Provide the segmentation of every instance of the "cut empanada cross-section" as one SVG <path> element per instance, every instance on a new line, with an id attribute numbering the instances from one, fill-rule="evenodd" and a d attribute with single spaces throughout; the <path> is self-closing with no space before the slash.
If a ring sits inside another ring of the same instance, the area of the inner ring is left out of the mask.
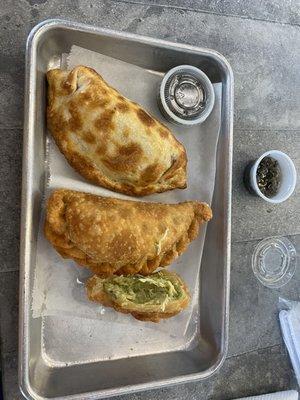
<path id="1" fill-rule="evenodd" d="M 112 307 L 117 311 L 127 314 L 130 313 L 137 319 L 144 321 L 158 322 L 162 319 L 169 318 L 177 314 L 189 305 L 190 296 L 187 287 L 180 277 L 174 272 L 162 270 L 145 277 L 141 275 L 121 276 L 113 276 L 106 278 L 101 278 L 95 275 L 88 280 L 86 285 L 88 298 L 92 301 L 100 303 L 105 306 Z"/>

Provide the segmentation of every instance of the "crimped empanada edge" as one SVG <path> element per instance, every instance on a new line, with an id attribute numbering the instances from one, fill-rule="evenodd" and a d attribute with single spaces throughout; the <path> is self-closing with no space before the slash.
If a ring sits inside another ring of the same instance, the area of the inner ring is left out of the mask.
<path id="1" fill-rule="evenodd" d="M 130 275 L 138 273 L 140 274 L 147 275 L 161 267 L 165 267 L 169 265 L 186 250 L 187 246 L 197 237 L 201 223 L 210 220 L 212 216 L 212 212 L 209 206 L 206 203 L 194 202 L 194 216 L 188 229 L 170 248 L 163 253 L 159 254 L 156 258 L 141 260 L 140 264 L 126 264 L 118 268 L 117 268 L 115 264 L 105 263 L 97 263 L 92 261 L 89 256 L 85 254 L 82 250 L 78 249 L 74 243 L 72 248 L 70 246 L 70 242 L 65 235 L 67 247 L 66 248 L 53 242 L 52 236 L 50 236 L 47 232 L 46 226 L 52 234 L 56 234 L 55 230 L 52 229 L 51 224 L 47 218 L 48 214 L 47 215 L 45 223 L 45 235 L 59 254 L 64 258 L 72 259 L 80 265 L 88 268 L 97 275 L 104 277 L 114 274 L 121 275 Z M 52 193 L 48 201 L 47 209 L 53 214 L 54 210 L 51 209 L 52 206 L 56 206 L 61 203 L 57 200 L 62 198 L 65 205 L 65 197 L 79 192 L 62 189 L 59 189 Z M 80 251 L 84 257 L 82 258 L 75 257 L 69 254 L 73 248 L 75 252 Z M 61 217 L 60 210 L 56 210 Z"/>
<path id="2" fill-rule="evenodd" d="M 137 187 L 133 185 L 116 181 L 111 179 L 95 168 L 92 161 L 84 157 L 79 153 L 69 148 L 69 144 L 68 140 L 62 140 L 63 133 L 58 131 L 52 127 L 52 117 L 51 113 L 52 107 L 52 100 L 54 95 L 52 85 L 48 84 L 47 124 L 48 128 L 52 135 L 57 146 L 72 168 L 73 168 L 86 179 L 95 184 L 106 188 L 116 192 L 134 196 L 140 196 L 149 195 L 155 193 L 160 193 L 178 188 L 179 189 L 185 189 L 187 186 L 186 178 L 187 160 L 186 152 L 184 147 L 176 138 L 172 133 L 172 135 L 178 146 L 182 147 L 183 151 L 178 160 L 178 166 L 173 176 L 170 177 L 169 180 L 162 184 L 158 182 L 141 187 Z M 81 69 L 86 69 L 100 77 L 100 75 L 94 70 L 84 66 L 78 66 L 69 72 L 66 82 L 72 94 L 72 88 L 74 85 L 74 80 L 77 79 L 77 72 Z M 53 73 L 55 77 L 55 70 L 49 70 L 46 77 L 49 79 Z M 107 82 L 104 83 L 111 89 L 115 91 Z M 130 102 L 132 100 L 126 99 Z"/>

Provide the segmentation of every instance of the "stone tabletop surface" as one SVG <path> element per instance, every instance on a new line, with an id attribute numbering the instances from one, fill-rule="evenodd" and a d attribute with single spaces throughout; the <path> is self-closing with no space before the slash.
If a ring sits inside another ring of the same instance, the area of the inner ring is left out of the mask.
<path id="1" fill-rule="evenodd" d="M 228 400 L 243 396 L 296 388 L 296 381 L 279 331 L 277 305 L 279 296 L 297 300 L 300 294 L 300 263 L 294 278 L 284 287 L 278 290 L 267 289 L 258 283 L 251 271 L 251 253 L 261 238 L 277 235 L 289 236 L 300 255 L 300 184 L 291 199 L 280 205 L 269 205 L 248 194 L 242 184 L 242 174 L 246 163 L 270 148 L 285 151 L 294 161 L 300 177 L 300 1 L 262 0 L 112 0 L 0 0 L 0 125 L 1 143 L 0 150 L 1 178 L 0 289 L 2 378 L 5 400 L 22 399 L 17 383 L 18 289 L 20 204 L 25 40 L 32 27 L 42 20 L 57 17 L 109 28 L 215 49 L 225 56 L 233 68 L 235 84 L 232 231 L 231 297 L 229 348 L 228 356 L 221 370 L 211 378 L 203 381 L 120 397 L 120 400 L 174 399 L 199 400 Z"/>

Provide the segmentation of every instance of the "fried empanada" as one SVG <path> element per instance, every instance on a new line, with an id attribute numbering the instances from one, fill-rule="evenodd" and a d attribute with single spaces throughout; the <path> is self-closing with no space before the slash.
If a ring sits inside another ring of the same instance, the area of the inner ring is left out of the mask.
<path id="1" fill-rule="evenodd" d="M 186 250 L 189 243 L 197 236 L 200 224 L 211 219 L 212 215 L 211 209 L 207 204 L 194 201 L 185 202 L 177 204 L 166 204 L 137 202 L 97 196 L 90 194 L 63 189 L 52 192 L 47 204 L 45 227 L 45 235 L 62 257 L 75 260 L 78 264 L 89 268 L 98 275 L 107 276 L 112 274 L 127 275 L 139 273 L 145 275 L 149 274 L 159 267 L 167 266 L 182 253 Z"/>
<path id="2" fill-rule="evenodd" d="M 174 316 L 188 306 L 190 297 L 187 287 L 180 277 L 174 272 L 162 270 L 147 276 L 138 275 L 124 276 L 113 276 L 106 278 L 102 278 L 96 275 L 90 278 L 86 284 L 88 298 L 92 301 L 100 303 L 105 306 L 112 307 L 117 311 L 128 314 L 129 313 L 138 320 L 156 322 Z"/>
<path id="3" fill-rule="evenodd" d="M 73 168 L 87 179 L 96 184 L 115 191 L 137 196 L 166 191 L 173 188 L 186 188 L 186 169 L 187 159 L 185 150 L 182 144 L 178 142 L 169 129 L 142 109 L 139 105 L 127 99 L 114 89 L 108 85 L 98 73 L 90 68 L 79 66 L 70 71 L 58 69 L 51 70 L 47 73 L 48 89 L 47 124 L 59 148 Z"/>

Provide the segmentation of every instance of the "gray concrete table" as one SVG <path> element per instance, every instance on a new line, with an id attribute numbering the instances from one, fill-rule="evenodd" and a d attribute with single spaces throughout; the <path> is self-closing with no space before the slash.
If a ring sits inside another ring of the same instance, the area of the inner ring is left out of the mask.
<path id="1" fill-rule="evenodd" d="M 205 381 L 122 397 L 122 400 L 137 399 L 151 399 L 224 400 L 242 396 L 293 388 L 297 385 L 282 341 L 278 324 L 277 302 L 280 295 L 293 299 L 300 298 L 300 267 L 291 282 L 280 290 L 270 290 L 260 285 L 253 276 L 250 263 L 252 251 L 261 238 L 274 235 L 288 235 L 300 252 L 300 226 L 299 183 L 293 197 L 281 205 L 268 205 L 247 193 L 241 183 L 243 169 L 248 161 L 267 149 L 276 148 L 287 152 L 295 162 L 300 176 L 300 77 L 299 73 L 300 57 L 300 0 L 289 1 L 231 0 L 126 0 L 122 1 L 44 0 L 0 0 L 0 124 L 1 144 L 0 148 L 1 178 L 0 289 L 2 370 L 5 399 L 21 399 L 17 384 L 18 264 L 22 137 L 24 68 L 25 40 L 31 28 L 38 22 L 48 18 L 60 17 L 114 29 L 128 31 L 214 49 L 226 56 L 233 68 L 235 79 L 235 105 L 234 140 L 231 299 L 229 352 L 223 368 L 213 377 Z"/>

